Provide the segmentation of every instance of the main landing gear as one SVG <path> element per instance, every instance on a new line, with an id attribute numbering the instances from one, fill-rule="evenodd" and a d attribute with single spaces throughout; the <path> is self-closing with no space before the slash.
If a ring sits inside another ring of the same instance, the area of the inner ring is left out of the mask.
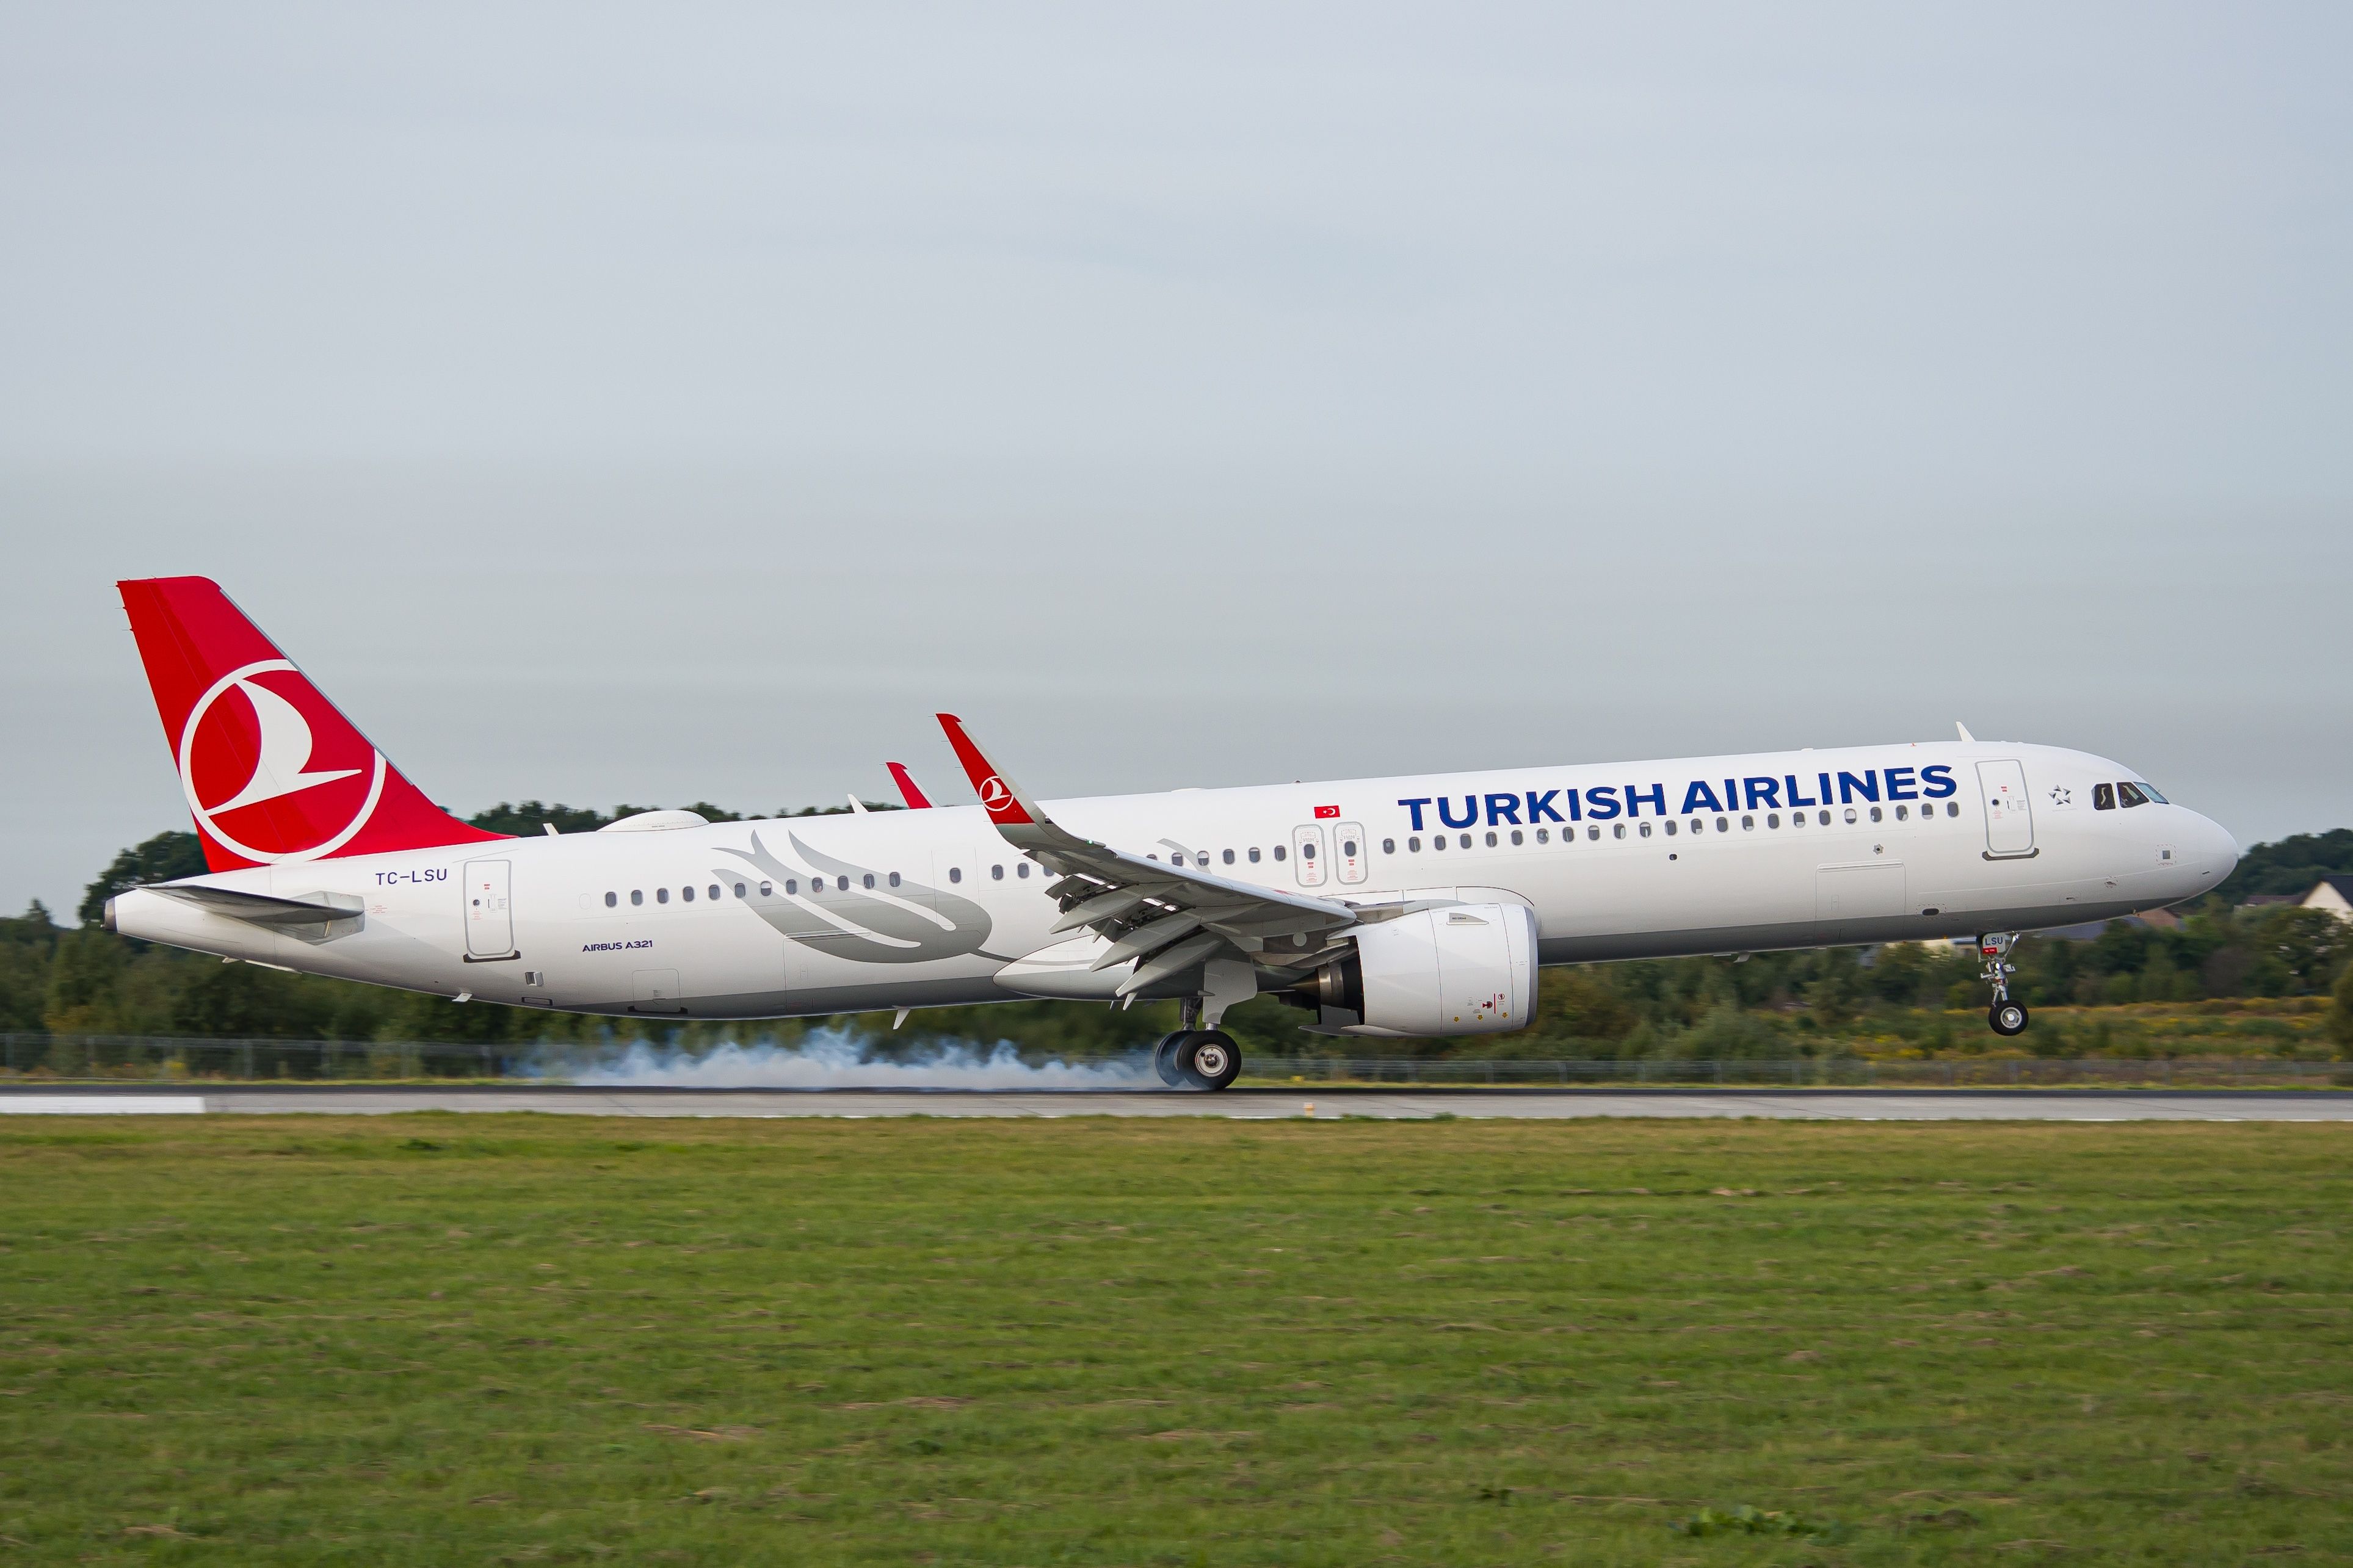
<path id="1" fill-rule="evenodd" d="M 1242 1055 L 1236 1041 L 1221 1030 L 1181 1030 L 1165 1037 L 1155 1048 L 1155 1066 L 1160 1079 L 1170 1087 L 1213 1090 L 1226 1089 L 1240 1074 Z"/>
<path id="2" fill-rule="evenodd" d="M 2017 932 L 1984 933 L 1978 940 L 1979 952 L 1986 963 L 1980 975 L 1992 985 L 1992 1002 L 1988 1014 L 1989 1026 L 1999 1035 L 2009 1038 L 2024 1033 L 2031 1018 L 2027 1007 L 2010 998 L 2008 981 L 2017 969 L 2007 958 L 2017 939 Z"/>
<path id="3" fill-rule="evenodd" d="M 1229 1086 L 1240 1074 L 1242 1056 L 1237 1041 L 1220 1029 L 1199 1029 L 1203 1008 L 1200 1000 L 1187 998 L 1180 1008 L 1184 1026 L 1159 1041 L 1154 1051 L 1154 1066 L 1159 1077 L 1169 1087 L 1219 1091 Z"/>

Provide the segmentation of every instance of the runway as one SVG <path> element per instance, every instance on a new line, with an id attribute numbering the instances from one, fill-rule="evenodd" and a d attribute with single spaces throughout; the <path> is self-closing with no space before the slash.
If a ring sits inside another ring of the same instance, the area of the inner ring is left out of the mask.
<path id="1" fill-rule="evenodd" d="M 1219 1094 L 1136 1090 L 1081 1091 L 721 1090 L 522 1086 L 450 1087 L 319 1086 L 280 1088 L 90 1088 L 0 1091 L 0 1114 L 299 1114 L 376 1115 L 432 1110 L 661 1118 L 1208 1116 L 1243 1120 L 1360 1117 L 1388 1119 L 1757 1118 L 1825 1121 L 2353 1121 L 2353 1094 L 2292 1090 L 1779 1090 L 1437 1088 L 1236 1089 Z"/>

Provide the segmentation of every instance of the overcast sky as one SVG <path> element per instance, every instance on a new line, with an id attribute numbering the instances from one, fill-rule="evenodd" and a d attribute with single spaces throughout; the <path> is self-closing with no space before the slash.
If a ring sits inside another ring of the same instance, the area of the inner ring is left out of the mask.
<path id="1" fill-rule="evenodd" d="M 965 799 L 930 713 L 954 707 L 1043 795 L 1949 736 L 1953 728 L 2105 752 L 2251 840 L 2353 823 L 2353 12 L 2342 6 L 962 7 L 27 5 L 0 4 L 0 902 L 69 908 L 115 848 L 188 822 L 111 584 L 119 575 L 211 574 L 434 796 L 462 811 L 517 797 L 769 808 L 886 793 L 885 757 Z"/>

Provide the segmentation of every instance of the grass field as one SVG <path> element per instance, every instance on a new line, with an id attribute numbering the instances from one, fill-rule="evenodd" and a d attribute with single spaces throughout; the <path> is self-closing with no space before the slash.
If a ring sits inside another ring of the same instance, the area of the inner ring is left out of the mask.
<path id="1" fill-rule="evenodd" d="M 2353 1131 L 2332 1126 L 1124 1121 L 634 1121 L 444 1116 L 0 1126 L 0 1560 L 36 1563 L 1850 1563 L 2318 1562 L 2353 1557 L 2353 1268 L 2346 1255 Z"/>

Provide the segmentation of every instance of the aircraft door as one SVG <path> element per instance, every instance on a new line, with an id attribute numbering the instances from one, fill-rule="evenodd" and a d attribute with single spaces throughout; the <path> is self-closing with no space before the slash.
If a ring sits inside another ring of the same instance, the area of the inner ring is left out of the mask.
<path id="1" fill-rule="evenodd" d="M 2031 810 L 2021 763 L 2012 760 L 1979 762 L 1977 765 L 1985 808 L 1988 858 L 2031 858 L 2035 852 Z"/>
<path id="2" fill-rule="evenodd" d="M 1332 868 L 1340 882 L 1346 884 L 1362 883 L 1367 879 L 1369 865 L 1369 847 L 1361 825 L 1350 822 L 1339 822 L 1333 825 L 1333 842 Z"/>
<path id="3" fill-rule="evenodd" d="M 481 959 L 505 958 L 515 955 L 511 903 L 511 863 L 505 859 L 468 861 L 463 867 L 468 957 Z"/>
<path id="4" fill-rule="evenodd" d="M 1325 830 L 1319 825 L 1304 824 L 1294 827 L 1292 837 L 1292 849 L 1296 880 L 1301 887 L 1320 887 L 1327 879 Z"/>

